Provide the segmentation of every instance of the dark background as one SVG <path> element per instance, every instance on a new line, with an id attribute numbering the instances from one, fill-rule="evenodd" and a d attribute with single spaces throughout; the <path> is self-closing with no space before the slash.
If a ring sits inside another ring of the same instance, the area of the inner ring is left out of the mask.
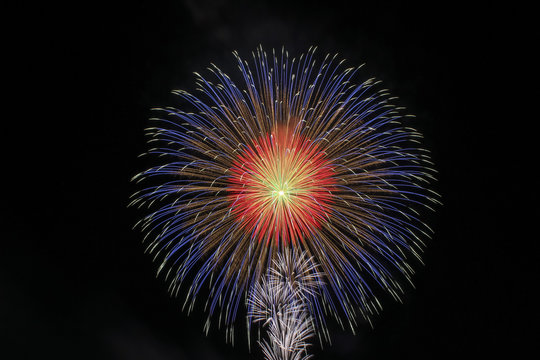
<path id="1" fill-rule="evenodd" d="M 525 151 L 511 139 L 514 119 L 502 111 L 511 94 L 521 91 L 507 82 L 523 64 L 505 62 L 518 46 L 510 19 L 518 17 L 518 5 L 496 8 L 489 4 L 458 2 L 422 4 L 406 2 L 328 2 L 282 1 L 242 2 L 193 0 L 185 1 L 122 1 L 108 4 L 44 5 L 29 12 L 22 4 L 16 11 L 21 20 L 9 33 L 21 34 L 23 40 L 9 42 L 14 66 L 5 70 L 18 78 L 10 93 L 19 99 L 5 129 L 5 177 L 15 182 L 4 189 L 8 199 L 0 267 L 0 355 L 4 359 L 233 359 L 262 358 L 257 349 L 250 354 L 242 335 L 234 347 L 225 343 L 224 332 L 213 328 L 208 337 L 202 333 L 204 314 L 187 315 L 180 310 L 182 299 L 170 298 L 162 278 L 155 279 L 156 265 L 143 253 L 142 236 L 130 228 L 142 214 L 125 207 L 135 187 L 128 180 L 148 164 L 136 157 L 146 148 L 143 130 L 154 106 L 177 105 L 170 89 L 194 90 L 194 71 L 202 72 L 211 61 L 227 72 L 236 71 L 232 50 L 237 50 L 246 59 L 259 43 L 267 50 L 284 46 L 292 56 L 306 51 L 311 44 L 319 46 L 318 55 L 338 52 L 351 66 L 366 63 L 358 78 L 378 77 L 409 112 L 418 115 L 415 124 L 424 134 L 440 175 L 436 187 L 445 203 L 429 221 L 435 230 L 415 279 L 416 289 L 409 288 L 402 305 L 385 299 L 383 314 L 375 319 L 375 329 L 363 324 L 356 335 L 333 328 L 333 346 L 311 348 L 316 359 L 416 359 L 486 357 L 504 353 L 516 356 L 534 335 L 535 297 L 527 292 L 537 269 L 538 256 L 533 245 L 534 236 L 521 236 L 530 213 L 517 205 L 516 198 L 533 203 L 538 195 L 519 163 Z"/>

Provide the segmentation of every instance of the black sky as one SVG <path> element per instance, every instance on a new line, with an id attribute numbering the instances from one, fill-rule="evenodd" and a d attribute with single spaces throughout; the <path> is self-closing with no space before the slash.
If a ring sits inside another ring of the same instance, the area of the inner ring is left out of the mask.
<path id="1" fill-rule="evenodd" d="M 386 299 L 384 313 L 376 319 L 374 330 L 365 325 L 354 335 L 335 328 L 333 346 L 313 347 L 314 359 L 416 359 L 486 357 L 505 351 L 518 352 L 533 330 L 533 298 L 527 294 L 530 276 L 536 272 L 538 258 L 528 237 L 517 236 L 525 221 L 512 199 L 537 195 L 508 180 L 518 175 L 515 148 L 505 141 L 507 119 L 499 113 L 505 79 L 501 72 L 501 57 L 512 51 L 506 20 L 517 13 L 516 7 L 494 8 L 487 4 L 449 3 L 412 4 L 408 2 L 278 1 L 244 2 L 189 0 L 183 1 L 128 1 L 102 5 L 82 4 L 35 9 L 30 20 L 12 31 L 25 32 L 23 43 L 14 41 L 15 51 L 23 54 L 16 70 L 26 75 L 14 92 L 22 97 L 23 107 L 19 106 L 6 131 L 6 139 L 18 139 L 8 152 L 15 161 L 6 165 L 17 186 L 7 188 L 9 214 L 3 227 L 5 248 L 0 254 L 0 340 L 5 358 L 80 359 L 263 359 L 257 351 L 249 354 L 243 338 L 233 347 L 225 343 L 223 331 L 213 329 L 208 337 L 202 331 L 204 315 L 181 313 L 182 299 L 170 298 L 162 278 L 155 279 L 156 265 L 143 253 L 142 236 L 130 228 L 141 214 L 126 208 L 129 195 L 136 189 L 128 180 L 146 165 L 136 156 L 146 148 L 143 130 L 152 114 L 149 108 L 176 104 L 171 89 L 194 90 L 194 71 L 202 72 L 211 61 L 226 71 L 235 71 L 233 49 L 247 58 L 259 43 L 266 49 L 284 47 L 296 56 L 317 44 L 319 55 L 338 52 L 351 66 L 367 63 L 359 77 L 378 77 L 408 111 L 417 115 L 415 126 L 423 132 L 440 176 L 436 186 L 444 204 L 430 220 L 435 232 L 414 281 L 417 289 L 409 288 L 402 305 Z"/>

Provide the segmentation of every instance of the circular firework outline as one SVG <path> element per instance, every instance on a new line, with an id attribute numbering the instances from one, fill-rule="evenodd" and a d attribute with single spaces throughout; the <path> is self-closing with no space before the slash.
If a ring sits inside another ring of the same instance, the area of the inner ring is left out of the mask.
<path id="1" fill-rule="evenodd" d="M 270 57 L 259 46 L 250 64 L 233 51 L 242 78 L 240 87 L 213 63 L 208 69 L 214 82 L 195 72 L 199 98 L 183 90 L 172 91 L 193 108 L 193 113 L 170 107 L 153 109 L 167 116 L 151 119 L 159 124 L 146 129 L 152 148 L 145 154 L 169 158 L 170 162 L 147 169 L 133 177 L 136 182 L 149 182 L 157 175 L 161 180 L 133 194 L 132 206 L 147 207 L 151 212 L 136 224 L 144 233 L 148 251 L 161 260 L 158 273 L 165 271 L 171 293 L 177 295 L 183 282 L 190 279 L 184 305 L 191 312 L 204 285 L 210 288 L 205 305 L 209 317 L 204 327 L 208 333 L 211 318 L 219 312 L 219 325 L 225 325 L 231 339 L 239 305 L 248 303 L 248 294 L 259 285 L 282 252 L 296 249 L 312 263 L 309 267 L 317 280 L 317 290 L 306 294 L 306 305 L 318 334 L 328 339 L 326 317 L 329 313 L 344 327 L 347 323 L 354 332 L 358 315 L 368 320 L 382 309 L 372 286 L 378 287 L 398 300 L 403 292 L 402 279 L 410 283 L 413 272 L 409 257 L 421 261 L 420 254 L 432 231 L 421 219 L 423 209 L 439 203 L 437 193 L 429 188 L 435 173 L 428 151 L 420 147 L 422 135 L 408 124 L 412 115 L 402 115 L 404 109 L 393 104 L 394 98 L 372 77 L 356 86 L 354 80 L 359 68 L 343 68 L 344 61 L 327 55 L 319 65 L 313 47 L 297 59 L 289 57 L 286 51 Z"/>

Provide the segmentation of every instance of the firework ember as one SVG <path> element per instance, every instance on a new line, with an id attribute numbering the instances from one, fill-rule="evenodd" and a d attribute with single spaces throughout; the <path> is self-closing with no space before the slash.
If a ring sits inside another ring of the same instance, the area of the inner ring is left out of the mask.
<path id="1" fill-rule="evenodd" d="M 410 282 L 413 271 L 410 258 L 420 259 L 424 240 L 432 232 L 422 220 L 423 211 L 438 202 L 436 193 L 428 189 L 433 178 L 429 153 L 420 147 L 422 135 L 410 126 L 411 116 L 403 115 L 403 109 L 393 105 L 394 98 L 372 78 L 355 85 L 358 68 L 342 68 L 342 63 L 328 56 L 319 65 L 312 50 L 296 59 L 289 59 L 287 52 L 269 57 L 259 47 L 250 65 L 235 53 L 241 77 L 234 81 L 213 64 L 209 69 L 212 81 L 196 73 L 199 97 L 184 91 L 175 91 L 185 102 L 183 110 L 170 107 L 156 109 L 164 116 L 154 119 L 156 126 L 149 128 L 150 143 L 156 145 L 147 152 L 159 156 L 163 162 L 135 176 L 135 181 L 149 184 L 134 195 L 132 204 L 151 209 L 138 224 L 145 233 L 149 251 L 160 261 L 159 272 L 164 271 L 172 293 L 177 294 L 185 281 L 185 306 L 191 311 L 200 292 L 204 292 L 208 314 L 207 331 L 215 314 L 230 336 L 241 305 L 257 309 L 252 315 L 265 313 L 264 306 L 272 308 L 266 299 L 284 296 L 292 300 L 288 312 L 260 317 L 248 316 L 248 323 L 278 324 L 282 315 L 299 327 L 282 332 L 269 330 L 270 339 L 292 339 L 298 335 L 299 346 L 314 332 L 322 338 L 328 337 L 325 325 L 329 313 L 341 324 L 354 330 L 358 316 L 368 319 L 382 308 L 376 295 L 386 292 L 398 300 L 403 292 L 403 282 Z M 276 288 L 276 273 L 288 263 L 284 258 L 310 263 L 300 269 L 305 278 L 281 282 L 283 288 Z M 271 343 L 261 343 L 268 358 L 287 358 L 272 351 L 281 347 Z M 311 284 L 299 293 L 285 290 L 303 282 Z M 292 346 L 297 357 L 306 356 L 305 350 Z"/>

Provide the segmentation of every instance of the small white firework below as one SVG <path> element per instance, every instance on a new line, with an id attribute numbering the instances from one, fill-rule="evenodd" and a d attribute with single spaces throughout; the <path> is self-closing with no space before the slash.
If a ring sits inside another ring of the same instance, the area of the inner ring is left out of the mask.
<path id="1" fill-rule="evenodd" d="M 312 357 L 307 354 L 308 340 L 314 336 L 315 330 L 312 317 L 308 309 L 308 297 L 315 294 L 320 283 L 320 276 L 311 259 L 307 258 L 304 252 L 299 255 L 297 251 L 285 250 L 273 263 L 265 277 L 253 288 L 248 299 L 248 323 L 261 323 L 267 330 L 269 340 L 260 340 L 259 342 L 266 360 L 306 360 Z"/>

